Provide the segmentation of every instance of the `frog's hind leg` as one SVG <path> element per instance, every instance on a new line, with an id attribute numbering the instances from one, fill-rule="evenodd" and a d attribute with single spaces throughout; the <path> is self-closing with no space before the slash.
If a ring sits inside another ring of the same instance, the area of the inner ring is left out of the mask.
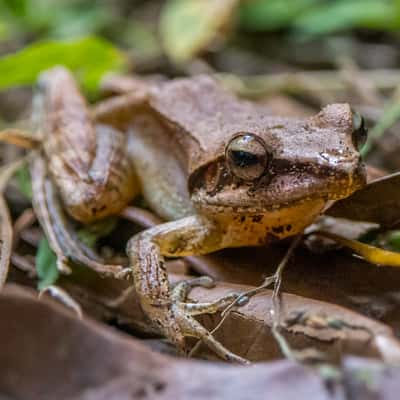
<path id="1" fill-rule="evenodd" d="M 192 254 L 208 253 L 221 247 L 221 235 L 217 226 L 200 216 L 191 216 L 175 221 L 159 225 L 138 234 L 129 241 L 127 250 L 133 275 L 135 288 L 143 309 L 155 326 L 173 343 L 181 350 L 185 350 L 185 337 L 187 336 L 199 338 L 221 357 L 226 360 L 247 363 L 244 359 L 232 353 L 214 338 L 210 332 L 194 319 L 193 315 L 216 312 L 231 302 L 237 297 L 235 293 L 213 302 L 205 303 L 185 303 L 185 299 L 190 289 L 194 286 L 210 286 L 211 282 L 209 278 L 199 278 L 178 283 L 171 291 L 163 256 L 176 257 Z"/>
<path id="2" fill-rule="evenodd" d="M 60 200 L 57 195 L 55 186 L 48 173 L 46 162 L 39 152 L 30 164 L 30 171 L 32 179 L 33 206 L 37 217 L 44 231 L 49 242 L 50 246 L 57 256 L 57 265 L 60 271 L 68 273 L 70 263 L 85 265 L 97 272 L 105 276 L 113 276 L 120 272 L 123 266 L 118 265 L 108 265 L 102 260 L 89 248 L 84 245 L 79 239 L 74 231 L 63 210 Z"/>

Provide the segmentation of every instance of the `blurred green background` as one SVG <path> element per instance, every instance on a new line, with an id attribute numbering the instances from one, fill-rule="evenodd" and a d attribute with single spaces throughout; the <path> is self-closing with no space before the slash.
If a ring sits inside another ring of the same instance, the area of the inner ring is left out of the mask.
<path id="1" fill-rule="evenodd" d="M 186 71 L 195 61 L 203 60 L 210 69 L 245 74 L 255 74 L 300 68 L 323 69 L 335 67 L 340 56 L 351 56 L 361 68 L 392 68 L 398 65 L 399 57 L 400 0 L 176 0 L 156 1 L 100 0 L 0 0 L 0 54 L 4 57 L 0 62 L 0 88 L 32 83 L 40 70 L 56 63 L 65 63 L 75 70 L 89 90 L 94 90 L 101 75 L 106 71 L 134 69 L 138 72 L 160 72 L 173 75 Z M 30 45 L 35 47 L 39 44 L 39 49 L 13 59 L 6 56 Z M 57 41 L 73 41 L 66 45 Z"/>

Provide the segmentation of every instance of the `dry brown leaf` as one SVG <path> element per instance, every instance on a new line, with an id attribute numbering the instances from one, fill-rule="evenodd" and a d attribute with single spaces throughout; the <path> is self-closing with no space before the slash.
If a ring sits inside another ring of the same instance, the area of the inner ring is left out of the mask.
<path id="1" fill-rule="evenodd" d="M 387 400 L 398 400 L 399 386 L 398 368 L 392 365 L 383 365 L 372 360 L 356 358 L 351 357 L 343 362 L 343 378 L 346 388 L 347 398 L 353 400 L 374 400 L 378 399 Z"/>
<path id="2" fill-rule="evenodd" d="M 339 201 L 326 211 L 327 215 L 359 221 L 366 221 L 380 224 L 383 227 L 392 227 L 400 223 L 400 172 L 372 181 L 362 189 L 356 192 L 349 197 Z"/>
<path id="3" fill-rule="evenodd" d="M 232 400 L 247 399 L 265 399 L 266 392 L 272 398 L 287 400 L 297 398 L 312 400 L 331 400 L 335 398 L 316 372 L 291 361 L 281 361 L 270 364 L 260 364 L 249 368 L 230 365 L 177 359 L 155 353 L 136 340 L 120 334 L 89 319 L 82 321 L 52 302 L 37 300 L 33 291 L 10 284 L 0 296 L 0 311 L 3 320 L 7 320 L 7 329 L 0 329 L 0 395 L 8 399 L 41 400 L 87 400 L 186 399 Z"/>
<path id="4" fill-rule="evenodd" d="M 337 361 L 342 355 L 347 353 L 380 357 L 380 351 L 385 351 L 384 358 L 388 357 L 387 346 L 382 349 L 381 342 L 385 347 L 389 342 L 394 355 L 400 359 L 400 346 L 394 338 L 391 329 L 387 326 L 340 306 L 289 294 L 282 294 L 282 318 L 283 332 L 290 344 L 296 349 L 313 347 L 324 352 L 331 359 Z M 253 361 L 268 360 L 281 357 L 280 349 L 271 334 L 272 318 L 270 312 L 272 306 L 271 291 L 255 296 L 247 305 L 232 312 L 215 336 L 231 350 Z M 59 283 L 77 300 L 83 303 L 83 308 L 98 318 L 117 320 L 121 324 L 132 329 L 154 334 L 141 310 L 138 300 L 132 289 L 122 303 L 115 302 L 122 292 L 122 283 L 111 279 L 87 278 L 83 279 L 73 274 L 62 279 Z M 233 291 L 240 292 L 248 290 L 247 286 L 218 283 L 216 288 L 210 290 L 197 288 L 191 292 L 190 298 L 198 302 L 211 301 Z M 220 316 L 208 315 L 201 318 L 201 322 L 210 330 L 216 326 Z M 328 321 L 325 328 L 316 328 L 306 322 L 317 318 Z"/>
<path id="5" fill-rule="evenodd" d="M 391 267 L 379 267 L 372 265 L 361 259 L 351 256 L 345 251 L 338 250 L 326 252 L 322 254 L 315 254 L 304 248 L 298 248 L 290 261 L 284 273 L 282 286 L 284 291 L 340 305 L 386 323 L 396 330 L 400 329 L 400 298 L 399 294 L 400 280 L 400 271 Z M 247 248 L 226 250 L 208 256 L 208 262 L 197 268 L 198 272 L 209 275 L 219 280 L 235 283 L 243 283 L 253 285 L 259 285 L 265 277 L 273 273 L 286 250 L 285 246 L 274 246 L 267 248 Z"/>

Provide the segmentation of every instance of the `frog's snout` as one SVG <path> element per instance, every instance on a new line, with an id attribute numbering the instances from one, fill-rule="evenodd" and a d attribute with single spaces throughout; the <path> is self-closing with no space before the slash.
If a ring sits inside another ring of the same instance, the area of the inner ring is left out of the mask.
<path id="1" fill-rule="evenodd" d="M 367 181 L 366 174 L 366 169 L 364 163 L 360 160 L 355 164 L 350 167 L 344 168 L 337 172 L 334 182 L 332 182 L 332 187 L 329 191 L 329 200 L 338 200 L 350 196 L 354 192 L 360 189 L 365 186 Z"/>

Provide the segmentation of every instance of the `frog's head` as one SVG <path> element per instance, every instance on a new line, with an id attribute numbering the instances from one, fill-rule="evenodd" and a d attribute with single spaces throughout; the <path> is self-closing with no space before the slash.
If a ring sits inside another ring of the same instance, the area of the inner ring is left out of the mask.
<path id="1" fill-rule="evenodd" d="M 328 200 L 337 200 L 348 196 L 365 184 L 365 172 L 360 156 L 359 149 L 365 141 L 367 134 L 363 119 L 346 104 L 334 104 L 326 107 L 317 115 L 305 120 L 281 119 L 265 119 L 265 125 L 250 123 L 248 128 L 225 136 L 224 150 L 216 158 L 195 171 L 190 178 L 190 188 L 194 202 L 205 211 L 211 211 L 213 207 L 220 212 L 224 207 L 236 210 L 239 214 L 262 213 L 306 204 L 323 206 Z"/>
<path id="2" fill-rule="evenodd" d="M 346 104 L 335 104 L 327 106 L 318 114 L 310 118 L 300 119 L 271 117 L 264 106 L 237 99 L 208 77 L 200 76 L 195 78 L 174 80 L 152 94 L 151 104 L 167 127 L 174 132 L 183 151 L 188 172 L 189 191 L 193 202 L 200 212 L 217 215 L 224 214 L 247 215 L 268 214 L 269 219 L 273 212 L 277 222 L 292 219 L 304 213 L 309 215 L 308 221 L 322 209 L 328 200 L 335 200 L 348 196 L 365 184 L 365 173 L 358 150 L 366 138 L 366 132 L 362 118 Z"/>

